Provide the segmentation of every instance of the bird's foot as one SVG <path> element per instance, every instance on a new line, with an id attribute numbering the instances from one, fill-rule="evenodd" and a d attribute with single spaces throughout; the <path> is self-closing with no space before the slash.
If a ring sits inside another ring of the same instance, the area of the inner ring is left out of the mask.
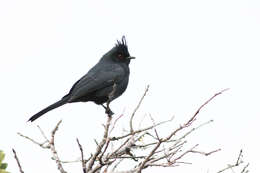
<path id="1" fill-rule="evenodd" d="M 110 117 L 114 114 L 111 110 L 108 103 L 107 105 L 108 106 L 106 106 L 102 104 L 101 104 L 104 109 L 105 109 L 105 113 Z"/>
<path id="2" fill-rule="evenodd" d="M 106 108 L 106 109 L 105 113 L 109 116 L 111 117 L 114 113 L 112 112 L 110 108 Z"/>

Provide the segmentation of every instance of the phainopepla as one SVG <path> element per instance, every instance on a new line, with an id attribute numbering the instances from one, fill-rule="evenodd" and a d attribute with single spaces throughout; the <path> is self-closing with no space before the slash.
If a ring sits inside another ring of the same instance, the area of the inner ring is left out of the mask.
<path id="1" fill-rule="evenodd" d="M 42 110 L 36 114 L 31 117 L 28 121 L 33 121 L 49 111 L 61 106 L 67 103 L 92 101 L 99 105 L 102 105 L 105 109 L 108 116 L 113 114 L 109 107 L 109 103 L 113 100 L 120 96 L 126 89 L 128 84 L 130 70 L 129 69 L 130 60 L 135 58 L 131 57 L 128 51 L 128 46 L 127 46 L 125 37 L 123 35 L 121 41 L 117 41 L 116 45 L 100 59 L 98 63 L 88 71 L 89 72 L 85 75 L 74 84 L 67 95 L 65 95 L 62 99 Z M 105 107 L 104 103 L 108 103 Z"/>

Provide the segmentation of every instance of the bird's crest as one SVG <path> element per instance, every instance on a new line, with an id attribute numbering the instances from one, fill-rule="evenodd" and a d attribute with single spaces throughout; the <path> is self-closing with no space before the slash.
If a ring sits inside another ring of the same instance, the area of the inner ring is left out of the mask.
<path id="1" fill-rule="evenodd" d="M 128 48 L 125 36 L 122 36 L 121 42 L 120 40 L 117 40 L 117 42 L 115 46 L 117 49 L 123 52 L 127 52 L 128 54 Z"/>

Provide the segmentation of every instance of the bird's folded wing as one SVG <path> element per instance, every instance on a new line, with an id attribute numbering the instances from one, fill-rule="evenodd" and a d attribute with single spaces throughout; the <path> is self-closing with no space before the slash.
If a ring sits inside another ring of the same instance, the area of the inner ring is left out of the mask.
<path id="1" fill-rule="evenodd" d="M 100 66 L 94 66 L 89 72 L 73 85 L 68 95 L 70 95 L 70 100 L 75 100 L 79 98 L 88 94 L 109 86 L 113 86 L 115 82 L 116 83 L 123 79 L 125 74 L 124 70 L 120 65 L 116 65 L 108 64 L 109 65 L 105 65 L 100 68 Z"/>

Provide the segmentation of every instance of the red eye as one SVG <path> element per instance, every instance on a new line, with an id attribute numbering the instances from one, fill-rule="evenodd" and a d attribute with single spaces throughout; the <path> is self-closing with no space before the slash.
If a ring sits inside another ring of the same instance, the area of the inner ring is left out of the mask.
<path id="1" fill-rule="evenodd" d="M 123 56 L 120 52 L 118 55 L 118 58 L 122 59 L 123 57 Z"/>

